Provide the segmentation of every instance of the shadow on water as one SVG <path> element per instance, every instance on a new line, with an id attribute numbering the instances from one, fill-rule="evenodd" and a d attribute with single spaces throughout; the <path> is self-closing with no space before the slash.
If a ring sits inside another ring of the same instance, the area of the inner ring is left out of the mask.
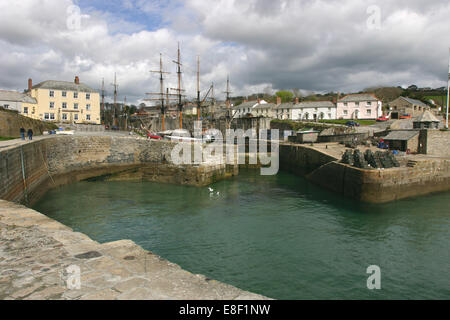
<path id="1" fill-rule="evenodd" d="M 52 190 L 36 204 L 35 209 L 101 242 L 129 239 L 194 273 L 200 273 L 250 291 L 281 299 L 345 299 L 450 298 L 449 264 L 450 214 L 448 208 L 450 192 L 377 205 L 363 204 L 340 196 L 311 184 L 306 179 L 284 172 L 274 176 L 260 176 L 258 170 L 241 170 L 240 175 L 231 179 L 218 182 L 211 186 L 213 193 L 209 189 L 145 182 L 82 182 Z M 366 268 L 374 263 L 382 269 L 382 291 L 369 291 L 366 286 Z"/>

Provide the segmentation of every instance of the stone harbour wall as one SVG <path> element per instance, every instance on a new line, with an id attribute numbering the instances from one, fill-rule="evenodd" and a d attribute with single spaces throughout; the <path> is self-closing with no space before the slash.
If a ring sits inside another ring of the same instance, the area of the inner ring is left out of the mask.
<path id="1" fill-rule="evenodd" d="M 405 198 L 450 190 L 450 159 L 440 158 L 432 158 L 411 156 L 412 166 L 377 170 L 369 170 L 361 169 L 337 162 L 341 160 L 320 150 L 316 150 L 313 146 L 293 144 L 280 144 L 280 169 L 304 176 L 313 183 L 334 192 L 363 202 L 374 203 L 383 203 Z"/>
<path id="2" fill-rule="evenodd" d="M 107 180 L 139 180 L 154 181 L 201 186 L 207 185 L 218 180 L 238 174 L 238 165 L 203 163 L 195 166 L 189 165 L 172 165 L 171 160 L 171 153 L 175 143 L 164 141 L 147 140 L 141 138 L 122 136 L 80 136 L 55 136 L 27 143 L 0 149 L 0 199 L 26 203 L 31 204 L 44 194 L 50 188 L 95 177 L 100 177 Z"/>
<path id="3" fill-rule="evenodd" d="M 266 298 L 208 278 L 203 275 L 193 274 L 151 252 L 145 250 L 130 240 L 123 240 L 100 244 L 81 233 L 75 232 L 68 227 L 35 211 L 15 203 L 0 200 L 0 264 L 0 300 L 114 300 L 220 300 L 265 300 Z M 73 276 L 75 268 L 79 270 L 79 288 L 68 286 L 69 275 Z"/>
<path id="4" fill-rule="evenodd" d="M 371 203 L 384 203 L 410 197 L 423 195 L 431 193 L 450 190 L 450 160 L 439 159 L 417 161 L 415 167 L 404 167 L 385 169 L 368 170 L 356 168 L 351 166 L 333 161 L 321 167 L 307 175 L 307 179 L 320 186 L 337 193 L 361 201 Z"/>
<path id="5" fill-rule="evenodd" d="M 279 148 L 280 156 L 280 168 L 287 171 L 297 174 L 301 175 L 305 175 L 313 171 L 321 166 L 337 159 L 330 155 L 324 153 L 317 150 L 312 147 L 306 145 L 290 144 L 280 144 Z"/>

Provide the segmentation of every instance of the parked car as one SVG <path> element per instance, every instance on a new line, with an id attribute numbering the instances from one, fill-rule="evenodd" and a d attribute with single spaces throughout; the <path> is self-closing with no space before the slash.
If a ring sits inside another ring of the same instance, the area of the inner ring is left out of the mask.
<path id="1" fill-rule="evenodd" d="M 404 113 L 406 114 L 402 114 L 400 117 L 400 119 L 411 119 L 412 118 L 410 114 Z"/>
<path id="2" fill-rule="evenodd" d="M 161 140 L 164 139 L 160 136 L 155 135 L 150 133 L 147 133 L 147 137 L 150 139 L 157 140 Z"/>
<path id="3" fill-rule="evenodd" d="M 389 116 L 385 115 L 383 115 L 379 117 L 376 119 L 376 121 L 381 122 L 389 120 Z"/>
<path id="4" fill-rule="evenodd" d="M 358 122 L 354 121 L 347 121 L 346 124 L 346 126 L 353 127 L 359 127 L 360 125 Z"/>

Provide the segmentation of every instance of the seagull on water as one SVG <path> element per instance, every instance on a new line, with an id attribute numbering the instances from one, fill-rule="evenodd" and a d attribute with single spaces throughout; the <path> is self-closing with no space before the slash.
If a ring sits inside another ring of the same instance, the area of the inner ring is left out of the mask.
<path id="1" fill-rule="evenodd" d="M 214 190 L 210 187 L 208 187 L 210 193 L 211 191 L 211 194 Z"/>

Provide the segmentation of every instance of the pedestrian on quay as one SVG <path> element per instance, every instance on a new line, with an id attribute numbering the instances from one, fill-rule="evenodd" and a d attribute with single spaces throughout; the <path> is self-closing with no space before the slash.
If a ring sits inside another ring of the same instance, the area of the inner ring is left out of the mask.
<path id="1" fill-rule="evenodd" d="M 25 140 L 25 130 L 22 126 L 20 129 L 20 135 L 22 140 Z"/>
<path id="2" fill-rule="evenodd" d="M 31 139 L 32 141 L 33 132 L 31 128 L 29 129 L 28 130 L 27 134 L 30 141 Z"/>

